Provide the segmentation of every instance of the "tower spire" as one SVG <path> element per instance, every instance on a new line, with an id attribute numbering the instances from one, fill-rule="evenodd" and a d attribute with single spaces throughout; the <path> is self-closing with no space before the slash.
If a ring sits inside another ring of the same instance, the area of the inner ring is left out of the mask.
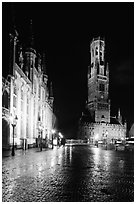
<path id="1" fill-rule="evenodd" d="M 120 107 L 118 110 L 118 117 L 119 119 L 121 115 L 120 112 Z"/>
<path id="2" fill-rule="evenodd" d="M 109 65 L 107 61 L 106 68 L 106 76 L 109 76 Z"/>
<path id="3" fill-rule="evenodd" d="M 29 26 L 28 37 L 28 46 L 27 44 L 28 48 L 34 48 L 34 40 L 33 27 L 33 23 L 31 18 L 30 20 Z"/>
<path id="4" fill-rule="evenodd" d="M 42 56 L 42 69 L 45 75 L 47 74 L 46 63 L 45 57 L 45 53 L 43 53 Z"/>
<path id="5" fill-rule="evenodd" d="M 122 117 L 120 111 L 120 107 L 118 110 L 118 120 L 121 125 L 122 123 Z"/>
<path id="6" fill-rule="evenodd" d="M 50 97 L 53 97 L 53 93 L 52 82 L 50 82 Z"/>
<path id="7" fill-rule="evenodd" d="M 31 18 L 30 23 L 28 33 L 27 45 L 25 53 L 25 72 L 28 78 L 29 77 L 31 81 L 32 79 L 32 71 L 35 66 L 36 52 L 36 50 L 34 48 L 34 38 L 32 26 L 32 20 Z"/>

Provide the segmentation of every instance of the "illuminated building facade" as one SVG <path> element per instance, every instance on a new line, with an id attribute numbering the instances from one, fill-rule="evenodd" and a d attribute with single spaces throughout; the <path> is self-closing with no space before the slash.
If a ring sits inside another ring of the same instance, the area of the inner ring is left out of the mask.
<path id="1" fill-rule="evenodd" d="M 79 138 L 86 139 L 92 143 L 96 142 L 97 141 L 105 141 L 109 143 L 111 142 L 113 143 L 117 140 L 119 139 L 124 140 L 126 137 L 126 121 L 123 125 L 122 121 L 122 117 L 120 113 L 120 109 L 118 112 L 118 116 L 116 117 L 111 117 L 110 115 L 110 111 L 109 88 L 109 71 L 108 62 L 106 65 L 104 56 L 105 52 L 105 41 L 99 37 L 100 38 L 93 39 L 90 45 L 91 60 L 91 64 L 88 68 L 88 98 L 86 106 L 86 109 L 82 115 L 79 122 Z"/>
<path id="2" fill-rule="evenodd" d="M 13 141 L 13 134 L 12 121 L 17 115 L 17 123 L 15 129 L 14 135 L 14 139 L 15 145 L 19 148 L 25 148 L 32 147 L 38 144 L 38 140 L 42 139 L 47 146 L 52 136 L 51 130 L 54 128 L 55 120 L 55 116 L 53 112 L 53 102 L 54 100 L 52 92 L 52 86 L 51 82 L 49 90 L 47 85 L 48 77 L 46 73 L 45 60 L 45 55 L 40 56 L 33 47 L 33 39 L 32 37 L 29 44 L 24 51 L 19 43 L 17 31 L 14 35 L 10 35 L 10 47 L 11 51 L 10 62 L 10 74 L 7 79 L 3 78 L 2 91 L 2 134 L 3 148 L 7 148 L 11 146 Z"/>

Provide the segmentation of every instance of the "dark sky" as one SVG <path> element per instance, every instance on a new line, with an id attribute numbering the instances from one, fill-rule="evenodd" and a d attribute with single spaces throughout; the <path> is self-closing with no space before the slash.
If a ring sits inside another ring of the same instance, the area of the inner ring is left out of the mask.
<path id="1" fill-rule="evenodd" d="M 20 39 L 25 43 L 26 38 L 28 35 L 28 25 L 31 18 L 33 21 L 33 29 L 36 49 L 41 53 L 45 50 L 46 56 L 47 72 L 49 76 L 49 80 L 53 80 L 54 102 L 54 106 L 58 121 L 58 126 L 67 137 L 73 137 L 77 126 L 77 122 L 85 105 L 85 103 L 87 96 L 87 70 L 90 63 L 90 51 L 89 49 L 92 38 L 100 36 L 105 38 L 106 47 L 105 54 L 106 60 L 109 64 L 110 76 L 110 89 L 111 109 L 111 114 L 116 116 L 119 106 L 123 116 L 128 122 L 129 127 L 133 123 L 134 111 L 134 30 L 134 3 L 94 3 L 90 2 L 86 3 L 79 2 L 79 3 L 43 3 L 3 3 L 3 45 L 7 44 L 6 43 L 6 35 L 11 27 L 12 22 L 13 20 L 20 35 Z M 6 56 L 6 48 L 3 46 L 3 58 Z"/>

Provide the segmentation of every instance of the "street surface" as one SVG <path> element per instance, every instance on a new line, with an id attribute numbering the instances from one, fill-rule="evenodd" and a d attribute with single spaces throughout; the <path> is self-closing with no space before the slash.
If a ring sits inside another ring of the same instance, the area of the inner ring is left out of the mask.
<path id="1" fill-rule="evenodd" d="M 13 157 L 3 157 L 2 162 L 2 202 L 49 202 L 57 202 L 92 202 L 112 202 L 133 202 L 134 200 L 134 157 L 133 152 L 129 152 L 109 150 L 101 150 L 103 149 L 87 146 L 67 146 L 63 147 L 45 150 L 41 152 L 37 149 L 32 149 L 24 151 L 20 150 L 16 150 L 16 155 Z"/>

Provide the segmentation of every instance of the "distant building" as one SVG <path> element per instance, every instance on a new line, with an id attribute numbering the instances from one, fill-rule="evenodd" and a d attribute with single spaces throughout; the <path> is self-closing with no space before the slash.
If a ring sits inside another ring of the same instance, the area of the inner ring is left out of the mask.
<path id="1" fill-rule="evenodd" d="M 78 137 L 80 139 L 85 139 L 94 144 L 97 141 L 106 141 L 107 143 L 114 142 L 119 139 L 124 140 L 126 136 L 126 121 L 123 125 L 122 121 L 122 117 L 120 113 L 120 109 L 118 112 L 118 116 L 116 117 L 111 117 L 110 115 L 110 111 L 109 88 L 109 71 L 108 62 L 106 65 L 104 56 L 105 52 L 105 41 L 99 37 L 100 38 L 93 39 L 90 45 L 91 60 L 91 64 L 88 68 L 88 99 L 86 105 L 85 111 L 83 112 L 79 122 L 79 126 Z"/>
<path id="2" fill-rule="evenodd" d="M 50 91 L 47 86 L 48 77 L 46 73 L 45 60 L 45 55 L 41 56 L 36 51 L 33 46 L 33 36 L 30 36 L 29 43 L 25 49 L 22 49 L 19 40 L 17 32 L 10 35 L 10 62 L 9 67 L 10 75 L 8 75 L 7 79 L 3 78 L 2 81 L 2 148 L 8 148 L 12 145 L 13 141 L 13 131 L 12 124 L 14 121 L 14 119 L 17 115 L 17 122 L 14 135 L 15 137 L 14 141 L 16 146 L 22 148 L 27 148 L 38 144 L 38 138 L 40 138 L 48 143 L 51 139 L 52 135 L 51 131 L 55 123 L 55 116 L 53 112 L 53 102 L 54 100 L 52 90 L 52 86 L 50 83 Z"/>

